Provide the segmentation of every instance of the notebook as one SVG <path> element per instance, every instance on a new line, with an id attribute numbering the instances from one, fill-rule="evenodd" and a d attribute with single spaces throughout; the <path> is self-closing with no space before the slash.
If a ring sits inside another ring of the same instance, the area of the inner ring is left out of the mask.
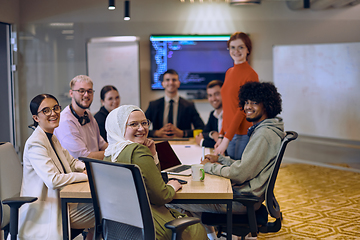
<path id="1" fill-rule="evenodd" d="M 156 143 L 156 149 L 161 167 L 161 171 L 163 172 L 167 172 L 168 174 L 179 175 L 190 176 L 191 174 L 191 166 L 189 165 L 182 165 L 176 154 L 173 150 L 168 141 L 166 141 L 162 142 Z"/>

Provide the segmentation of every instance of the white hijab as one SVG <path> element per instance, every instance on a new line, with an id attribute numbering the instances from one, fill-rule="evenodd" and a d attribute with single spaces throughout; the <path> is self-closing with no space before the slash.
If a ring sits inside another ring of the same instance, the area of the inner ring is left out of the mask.
<path id="1" fill-rule="evenodd" d="M 125 139 L 126 124 L 130 114 L 136 110 L 143 112 L 139 107 L 132 105 L 123 105 L 111 111 L 106 118 L 105 127 L 107 133 L 107 137 L 109 145 L 105 150 L 105 156 L 111 156 L 111 161 L 114 162 L 123 149 L 128 145 L 134 143 L 134 142 Z"/>

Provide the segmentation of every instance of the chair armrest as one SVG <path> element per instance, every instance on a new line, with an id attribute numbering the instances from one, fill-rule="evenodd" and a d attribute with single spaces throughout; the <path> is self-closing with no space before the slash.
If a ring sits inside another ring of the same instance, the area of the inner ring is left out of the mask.
<path id="1" fill-rule="evenodd" d="M 174 231 L 178 232 L 183 230 L 187 227 L 191 225 L 196 224 L 200 222 L 200 220 L 199 218 L 191 217 L 185 217 L 183 218 L 178 218 L 166 223 L 165 226 L 166 228 L 171 229 L 174 233 Z"/>
<path id="2" fill-rule="evenodd" d="M 16 238 L 18 231 L 18 214 L 19 209 L 22 205 L 26 203 L 30 203 L 35 201 L 39 198 L 35 197 L 15 197 L 11 198 L 8 198 L 3 200 L 3 204 L 5 204 L 9 206 L 10 208 L 10 231 L 11 239 L 16 239 Z"/>
<path id="3" fill-rule="evenodd" d="M 233 201 L 235 201 L 241 203 L 246 206 L 251 205 L 255 205 L 253 204 L 257 203 L 261 201 L 261 198 L 256 196 L 251 193 L 245 192 L 242 192 L 238 193 L 234 193 L 233 196 Z"/>
<path id="4" fill-rule="evenodd" d="M 23 204 L 28 203 L 30 203 L 35 201 L 39 198 L 35 197 L 15 197 L 11 198 L 8 198 L 3 200 L 3 204 L 5 204 L 9 206 L 11 208 L 15 207 L 16 208 L 20 208 Z"/>

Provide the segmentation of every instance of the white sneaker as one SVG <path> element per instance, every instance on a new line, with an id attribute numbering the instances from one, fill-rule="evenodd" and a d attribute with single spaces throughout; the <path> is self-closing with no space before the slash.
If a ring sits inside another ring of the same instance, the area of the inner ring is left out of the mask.
<path id="1" fill-rule="evenodd" d="M 236 240 L 240 239 L 238 236 L 232 235 L 232 240 Z M 221 240 L 226 240 L 227 238 L 223 236 L 222 235 L 221 237 L 217 239 Z"/>
<path id="2" fill-rule="evenodd" d="M 249 233 L 249 234 L 245 236 L 245 240 L 257 240 L 257 237 L 252 237 L 251 233 Z"/>

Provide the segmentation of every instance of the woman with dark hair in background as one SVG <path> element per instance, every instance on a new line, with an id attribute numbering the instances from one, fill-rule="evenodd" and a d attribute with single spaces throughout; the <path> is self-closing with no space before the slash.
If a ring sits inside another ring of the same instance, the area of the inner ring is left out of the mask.
<path id="1" fill-rule="evenodd" d="M 238 94 L 241 86 L 248 82 L 259 81 L 257 74 L 248 63 L 248 59 L 252 49 L 252 44 L 248 35 L 242 32 L 235 32 L 230 37 L 227 43 L 230 55 L 234 61 L 234 66 L 228 69 L 226 73 L 224 83 L 221 89 L 222 102 L 223 108 L 223 119 L 222 128 L 220 132 L 219 139 L 215 146 L 215 154 L 224 154 L 226 149 L 228 155 L 233 159 L 241 159 L 242 154 L 249 140 L 247 133 L 248 128 L 253 125 L 246 120 L 245 113 L 239 107 L 238 102 L 239 104 Z"/>
<path id="2" fill-rule="evenodd" d="M 60 189 L 69 184 L 77 182 L 88 181 L 84 163 L 72 157 L 67 150 L 62 147 L 55 135 L 53 135 L 54 129 L 59 126 L 61 108 L 56 98 L 49 94 L 40 94 L 33 98 L 30 104 L 30 109 L 34 123 L 35 130 L 26 142 L 24 149 L 23 160 L 23 178 L 21 192 L 21 196 L 32 196 L 39 199 L 32 203 L 26 204 L 20 208 L 19 229 L 19 239 L 23 239 L 62 240 L 62 221 L 60 197 Z M 92 204 L 69 204 L 69 210 L 70 222 L 71 228 L 75 229 L 93 228 L 95 223 Z M 92 239 L 93 231 L 91 229 L 86 239 Z"/>
<path id="3" fill-rule="evenodd" d="M 100 134 L 107 143 L 107 136 L 105 128 L 105 121 L 108 114 L 114 109 L 120 106 L 120 97 L 118 91 L 115 86 L 109 85 L 105 85 L 101 90 L 100 95 L 102 107 L 100 109 L 94 116 L 98 124 L 100 130 Z"/>

